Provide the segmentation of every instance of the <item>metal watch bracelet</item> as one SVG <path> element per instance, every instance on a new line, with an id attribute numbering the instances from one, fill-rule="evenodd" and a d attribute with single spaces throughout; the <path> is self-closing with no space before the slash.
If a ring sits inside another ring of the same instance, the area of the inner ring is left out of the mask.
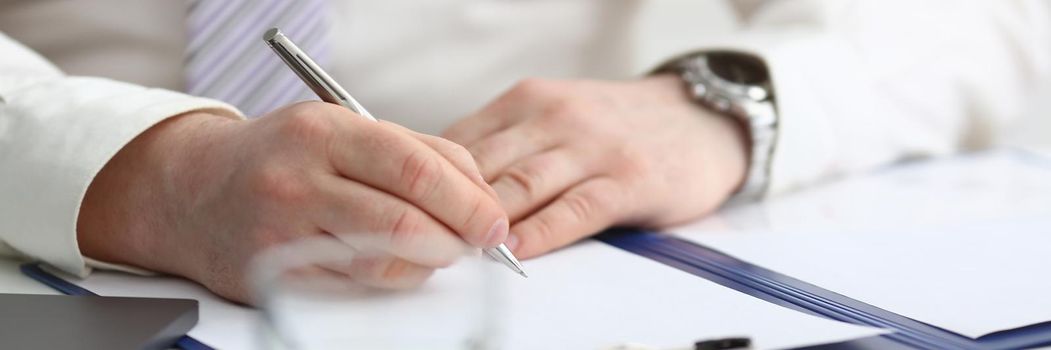
<path id="1" fill-rule="evenodd" d="M 751 144 L 745 179 L 741 186 L 731 198 L 731 202 L 751 201 L 759 199 L 764 195 L 768 186 L 772 155 L 777 137 L 778 115 L 775 107 L 773 93 L 765 66 L 757 59 L 749 55 L 722 52 L 689 56 L 674 62 L 665 69 L 677 72 L 685 82 L 690 93 L 700 105 L 720 113 L 734 118 L 743 123 Z"/>

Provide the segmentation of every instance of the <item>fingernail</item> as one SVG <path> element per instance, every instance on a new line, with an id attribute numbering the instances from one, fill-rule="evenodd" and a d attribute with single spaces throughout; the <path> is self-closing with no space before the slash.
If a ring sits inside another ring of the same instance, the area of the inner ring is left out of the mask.
<path id="1" fill-rule="evenodd" d="M 513 252 L 516 250 L 520 242 L 519 243 L 519 238 L 515 235 L 509 233 L 504 243 L 507 248 Z"/>
<path id="2" fill-rule="evenodd" d="M 508 234 L 509 228 L 509 221 L 505 218 L 501 218 L 491 227 L 486 236 L 484 243 L 486 247 L 490 247 L 495 246 L 506 239 Z"/>

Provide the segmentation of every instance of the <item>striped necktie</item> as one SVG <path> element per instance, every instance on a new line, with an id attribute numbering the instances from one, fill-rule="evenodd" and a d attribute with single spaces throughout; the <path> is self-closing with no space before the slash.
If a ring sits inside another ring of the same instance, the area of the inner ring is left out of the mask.
<path id="1" fill-rule="evenodd" d="M 188 4 L 187 23 L 187 46 L 185 62 L 186 90 L 189 94 L 222 100 L 237 107 L 249 118 L 257 117 L 279 107 L 293 102 L 313 98 L 310 91 L 270 50 L 260 38 L 266 29 L 276 26 L 292 38 L 321 65 L 327 62 L 328 50 L 325 0 L 190 0 Z"/>

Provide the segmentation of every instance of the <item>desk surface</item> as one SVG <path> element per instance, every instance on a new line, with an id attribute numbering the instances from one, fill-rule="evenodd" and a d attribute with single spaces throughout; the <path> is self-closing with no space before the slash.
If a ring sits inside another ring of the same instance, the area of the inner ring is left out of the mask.
<path id="1" fill-rule="evenodd" d="M 0 259 L 0 293 L 14 293 L 37 294 L 48 294 L 53 295 L 60 294 L 52 289 L 41 284 L 25 276 L 20 273 L 18 267 L 22 262 Z"/>
<path id="2" fill-rule="evenodd" d="M 990 221 L 1026 217 L 1051 217 L 1051 158 L 1041 154 L 1011 150 L 996 150 L 944 159 L 909 163 L 876 171 L 867 175 L 834 181 L 759 203 L 724 209 L 718 214 L 685 226 L 679 230 L 705 231 L 808 230 L 820 231 L 923 226 L 970 220 Z M 204 299 L 209 298 L 203 289 L 175 279 L 157 279 L 147 293 L 154 293 L 158 296 L 188 296 L 199 295 L 202 302 L 202 324 L 208 324 L 208 335 L 222 334 L 226 337 L 240 337 L 240 344 L 249 344 L 253 325 L 233 324 L 218 327 L 234 315 L 241 317 L 251 310 Z M 51 290 L 20 274 L 16 262 L 0 260 L 0 293 L 57 294 Z M 90 277 L 96 281 L 108 278 L 103 273 Z M 96 282 L 89 280 L 84 284 L 89 287 Z"/>

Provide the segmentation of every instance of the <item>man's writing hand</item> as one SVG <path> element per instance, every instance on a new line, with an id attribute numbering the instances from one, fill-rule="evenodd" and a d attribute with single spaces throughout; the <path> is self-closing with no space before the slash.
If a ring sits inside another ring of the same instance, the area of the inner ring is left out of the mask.
<path id="1" fill-rule="evenodd" d="M 223 296 L 240 301 L 249 301 L 244 276 L 251 256 L 268 247 L 312 235 L 374 235 L 387 254 L 365 258 L 341 271 L 351 278 L 370 284 L 395 287 L 418 285 L 436 269 L 453 263 L 466 249 L 464 241 L 476 247 L 492 247 L 506 240 L 508 220 L 493 191 L 482 179 L 469 153 L 457 144 L 435 137 L 418 134 L 393 124 L 371 122 L 337 106 L 310 101 L 282 109 L 254 121 L 237 121 L 200 112 L 174 117 L 139 136 L 110 161 L 92 183 L 86 195 L 78 221 L 78 238 L 81 250 L 87 256 L 109 262 L 133 265 L 192 278 Z"/>

